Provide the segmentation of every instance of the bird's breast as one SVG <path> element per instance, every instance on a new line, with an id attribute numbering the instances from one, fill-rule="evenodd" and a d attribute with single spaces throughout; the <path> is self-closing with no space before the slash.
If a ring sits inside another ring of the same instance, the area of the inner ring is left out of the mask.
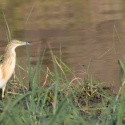
<path id="1" fill-rule="evenodd" d="M 11 76 L 14 71 L 15 65 L 15 59 L 11 60 L 8 60 L 4 62 L 4 63 L 0 65 L 0 76 L 1 74 L 0 80 L 7 82 Z"/>

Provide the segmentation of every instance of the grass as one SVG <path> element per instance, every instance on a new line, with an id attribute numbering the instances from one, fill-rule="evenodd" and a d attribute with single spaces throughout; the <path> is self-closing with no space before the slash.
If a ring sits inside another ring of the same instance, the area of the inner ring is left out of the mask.
<path id="1" fill-rule="evenodd" d="M 111 87 L 103 87 L 101 82 L 93 80 L 89 75 L 87 80 L 85 79 L 81 82 L 77 79 L 69 67 L 65 64 L 57 57 L 51 52 L 52 60 L 54 68 L 54 72 L 43 70 L 41 66 L 44 55 L 39 59 L 36 65 L 35 69 L 36 69 L 34 73 L 29 81 L 32 83 L 31 90 L 27 90 L 23 85 L 23 80 L 21 76 L 19 77 L 20 84 L 16 84 L 11 86 L 10 87 L 8 83 L 8 90 L 11 90 L 6 95 L 6 99 L 0 102 L 0 125 L 7 125 L 10 123 L 14 125 L 57 125 L 85 125 L 114 125 L 114 124 L 118 125 L 122 125 L 124 121 L 125 114 L 124 110 L 124 104 L 125 100 L 124 95 L 124 79 L 119 92 L 116 96 Z M 39 74 L 43 73 L 47 76 L 45 81 L 44 86 L 39 79 Z M 66 76 L 67 76 L 67 73 L 71 75 L 75 81 L 74 81 L 77 86 L 73 86 Z M 120 59 L 119 64 L 124 69 L 124 64 Z M 46 83 L 49 87 L 44 87 Z M 23 69 L 19 68 L 19 73 L 21 69 Z"/>
<path id="2" fill-rule="evenodd" d="M 13 84 L 7 83 L 8 89 L 6 93 L 6 97 L 4 101 L 0 101 L 0 125 L 9 125 L 10 123 L 13 125 L 71 125 L 120 125 L 124 124 L 125 112 L 124 107 L 125 103 L 124 90 L 124 85 L 125 81 L 124 80 L 125 66 L 123 61 L 119 60 L 119 64 L 121 72 L 121 86 L 118 94 L 114 94 L 112 87 L 106 87 L 102 86 L 103 83 L 99 81 L 95 81 L 89 74 L 87 70 L 84 69 L 84 72 L 88 75 L 88 79 L 83 79 L 82 82 L 78 79 L 69 67 L 63 62 L 61 58 L 55 56 L 52 51 L 50 45 L 49 45 L 54 71 L 50 71 L 48 67 L 47 70 L 43 70 L 41 66 L 42 65 L 42 61 L 44 57 L 44 53 L 39 59 L 36 64 L 34 73 L 31 72 L 30 57 L 29 53 L 28 46 L 26 46 L 28 65 L 27 63 L 28 69 L 26 72 L 24 68 L 17 64 L 19 74 L 19 77 L 15 77 L 18 83 Z M 29 90 L 24 86 L 23 79 L 21 75 L 20 70 L 24 70 L 27 74 L 29 83 Z M 11 36 L 5 15 L 4 16 L 8 31 L 8 38 L 10 41 Z M 41 82 L 40 77 L 41 74 L 43 74 L 46 76 L 44 82 Z M 32 8 L 26 22 L 26 25 L 29 19 L 32 12 L 33 8 Z M 72 80 L 68 80 L 68 75 L 72 76 Z M 72 84 L 75 83 L 75 86 Z"/>

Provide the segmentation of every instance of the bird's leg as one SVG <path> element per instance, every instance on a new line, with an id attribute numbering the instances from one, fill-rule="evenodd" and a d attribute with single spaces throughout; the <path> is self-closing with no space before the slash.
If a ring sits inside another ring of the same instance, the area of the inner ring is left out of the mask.
<path id="1" fill-rule="evenodd" d="M 6 87 L 5 85 L 2 89 L 2 101 L 5 97 L 4 95 L 5 87 Z"/>
<path id="2" fill-rule="evenodd" d="M 3 93 L 2 92 L 2 101 L 5 97 Z"/>

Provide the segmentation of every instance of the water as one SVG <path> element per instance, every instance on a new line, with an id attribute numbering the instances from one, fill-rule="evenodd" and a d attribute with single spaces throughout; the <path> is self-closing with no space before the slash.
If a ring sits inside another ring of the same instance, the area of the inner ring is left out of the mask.
<path id="1" fill-rule="evenodd" d="M 82 79 L 86 77 L 86 76 L 82 68 L 87 69 L 89 66 L 89 72 L 95 80 L 99 80 L 105 84 L 103 85 L 107 85 L 114 84 L 115 88 L 119 87 L 119 80 L 118 76 L 119 72 L 118 60 L 119 58 L 124 59 L 125 29 L 125 2 L 122 0 L 107 0 L 103 1 L 93 0 L 77 0 L 67 1 L 61 0 L 45 1 L 37 0 L 37 2 L 34 0 L 30 0 L 30 3 L 28 0 L 20 1 L 20 2 L 16 0 L 12 2 L 8 1 L 1 1 L 0 5 L 3 10 L 7 20 L 9 26 L 11 31 L 11 35 L 13 39 L 26 40 L 31 42 L 38 43 L 34 46 L 30 46 L 31 64 L 35 65 L 38 58 L 43 52 L 45 48 L 46 50 L 45 57 L 43 62 L 43 67 L 48 67 L 52 69 L 51 57 L 49 53 L 49 48 L 47 43 L 49 42 L 55 55 L 60 56 L 60 47 L 62 54 L 61 56 L 63 61 L 75 72 L 76 76 Z M 0 45 L 1 49 L 0 54 L 2 54 L 7 43 L 7 36 L 6 34 L 7 30 L 3 15 L 0 11 Z M 25 54 L 25 47 L 17 48 L 17 56 L 19 61 L 21 62 L 21 60 L 26 61 Z M 122 45 L 116 34 L 115 27 L 122 41 Z M 26 25 L 26 21 L 30 12 L 31 12 L 30 17 Z M 33 8 L 32 13 L 31 11 L 32 6 Z"/>

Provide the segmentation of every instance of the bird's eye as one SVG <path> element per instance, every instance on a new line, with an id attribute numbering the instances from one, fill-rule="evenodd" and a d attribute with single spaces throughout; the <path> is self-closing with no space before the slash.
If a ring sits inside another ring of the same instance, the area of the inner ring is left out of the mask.
<path id="1" fill-rule="evenodd" d="M 16 41 L 16 44 L 20 44 L 21 42 L 20 41 Z"/>

